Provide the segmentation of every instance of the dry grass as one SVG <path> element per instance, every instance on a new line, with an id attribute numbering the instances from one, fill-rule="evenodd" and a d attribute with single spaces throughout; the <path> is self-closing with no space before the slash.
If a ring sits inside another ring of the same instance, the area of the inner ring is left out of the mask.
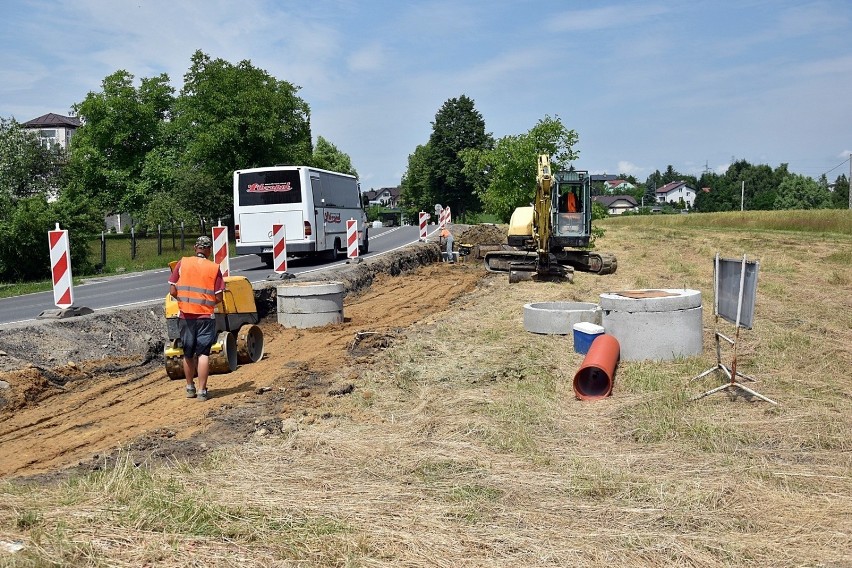
<path id="1" fill-rule="evenodd" d="M 618 254 L 619 272 L 606 278 L 577 273 L 575 284 L 509 283 L 504 277 L 487 277 L 480 289 L 447 313 L 429 317 L 378 358 L 351 396 L 328 402 L 329 417 L 286 435 L 261 437 L 228 453 L 213 453 L 205 464 L 148 470 L 123 462 L 101 474 L 60 487 L 26 488 L 12 484 L 0 485 L 0 541 L 26 539 L 27 551 L 0 557 L 0 565 L 259 566 L 852 566 L 852 304 L 849 238 L 629 225 L 612 225 L 597 247 Z M 522 305 L 534 301 L 595 301 L 601 292 L 644 287 L 701 289 L 704 298 L 705 356 L 662 362 L 627 362 L 619 364 L 612 398 L 585 404 L 574 400 L 570 382 L 583 357 L 573 353 L 571 337 L 531 335 L 523 330 Z M 741 333 L 740 370 L 761 380 L 754 388 L 780 403 L 779 407 L 720 394 L 692 403 L 691 397 L 719 383 L 711 377 L 696 383 L 690 379 L 712 364 L 712 259 L 717 251 L 727 257 L 749 256 L 760 261 L 755 329 Z"/>

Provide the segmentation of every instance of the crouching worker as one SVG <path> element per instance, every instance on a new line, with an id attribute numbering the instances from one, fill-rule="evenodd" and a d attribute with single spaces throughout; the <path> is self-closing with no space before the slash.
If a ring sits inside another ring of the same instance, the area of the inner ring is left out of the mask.
<path id="1" fill-rule="evenodd" d="M 445 255 L 448 262 L 454 263 L 453 248 L 454 238 L 449 228 L 449 224 L 445 224 L 440 233 L 440 238 L 445 244 Z"/>
<path id="2" fill-rule="evenodd" d="M 169 279 L 171 296 L 177 300 L 179 309 L 179 331 L 184 354 L 183 361 L 187 398 L 196 398 L 200 401 L 206 401 L 209 397 L 207 386 L 209 371 L 209 355 L 217 336 L 216 330 L 215 307 L 222 299 L 225 286 L 219 265 L 208 259 L 212 250 L 212 240 L 206 236 L 201 236 L 195 242 L 195 256 L 182 258 L 175 266 Z M 194 382 L 196 372 L 198 377 L 198 391 Z"/>

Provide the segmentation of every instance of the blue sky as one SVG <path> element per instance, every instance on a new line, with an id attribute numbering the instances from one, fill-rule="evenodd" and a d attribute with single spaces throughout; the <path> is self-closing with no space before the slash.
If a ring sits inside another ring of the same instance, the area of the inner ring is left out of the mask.
<path id="1" fill-rule="evenodd" d="M 850 170 L 847 161 L 852 143 L 852 1 L 714 0 L 637 2 L 400 0 L 229 1 L 225 0 L 4 0 L 0 5 L 0 116 L 23 122 L 49 112 L 66 114 L 108 75 L 121 68 L 140 79 L 166 72 L 178 90 L 195 49 L 236 64 L 244 58 L 276 77 L 302 87 L 299 94 L 311 107 L 312 136 L 322 135 L 351 157 L 365 189 L 398 185 L 414 147 L 427 142 L 436 112 L 446 100 L 464 94 L 471 98 L 495 138 L 527 132 L 544 115 L 557 116 L 579 135 L 577 167 L 597 173 L 630 173 L 640 180 L 670 164 L 681 173 L 699 175 L 705 168 L 723 173 L 734 158 L 774 167 L 787 162 L 791 171 L 816 178 L 826 172 L 830 181 Z"/>

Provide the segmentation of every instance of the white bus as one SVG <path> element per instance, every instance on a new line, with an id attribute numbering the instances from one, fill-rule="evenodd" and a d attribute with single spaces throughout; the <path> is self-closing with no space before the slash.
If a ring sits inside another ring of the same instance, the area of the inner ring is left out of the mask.
<path id="1" fill-rule="evenodd" d="M 360 255 L 368 252 L 368 230 L 358 182 L 354 176 L 305 166 L 275 166 L 234 171 L 233 179 L 236 254 L 257 254 L 271 268 L 273 263 L 272 229 L 274 224 L 284 224 L 287 256 L 321 255 L 332 261 L 347 253 L 346 220 L 353 219 L 357 221 L 359 249 Z"/>

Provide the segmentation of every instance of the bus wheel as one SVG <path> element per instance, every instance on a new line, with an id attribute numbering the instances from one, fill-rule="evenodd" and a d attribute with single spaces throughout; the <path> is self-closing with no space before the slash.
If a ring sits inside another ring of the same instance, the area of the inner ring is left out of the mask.
<path id="1" fill-rule="evenodd" d="M 334 244 L 332 249 L 327 250 L 323 256 L 325 260 L 330 261 L 334 261 L 338 260 L 341 256 L 346 254 L 345 250 L 341 249 L 341 242 L 339 239 L 335 239 Z"/>

